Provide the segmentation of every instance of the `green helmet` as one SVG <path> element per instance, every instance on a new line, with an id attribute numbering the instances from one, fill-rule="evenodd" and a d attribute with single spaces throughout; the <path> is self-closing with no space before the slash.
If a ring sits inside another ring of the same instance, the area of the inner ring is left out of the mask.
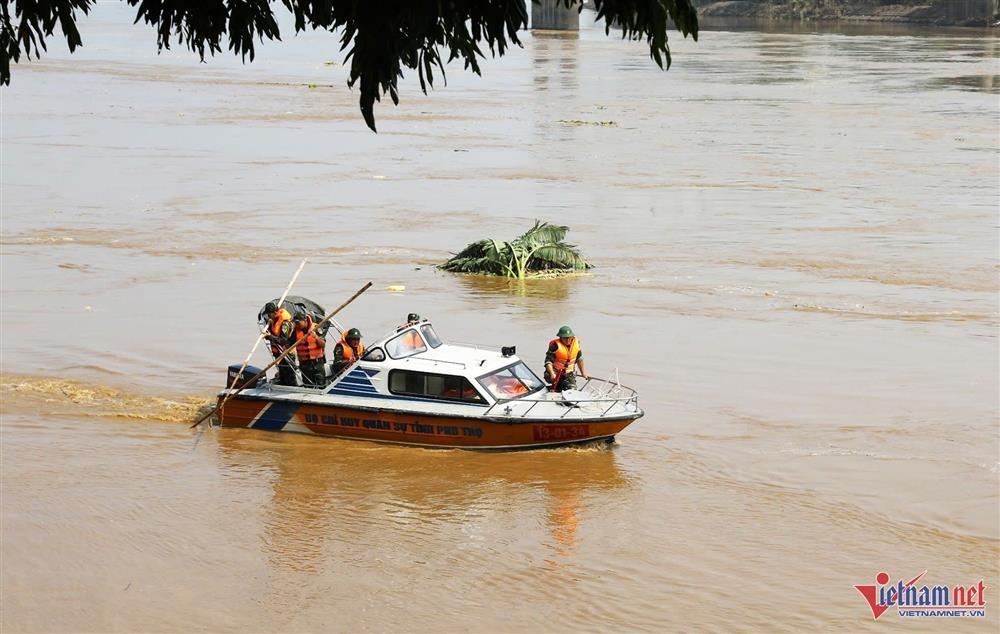
<path id="1" fill-rule="evenodd" d="M 407 323 L 411 323 L 418 322 L 421 320 L 420 315 L 416 313 L 409 313 L 407 317 Z"/>
<path id="2" fill-rule="evenodd" d="M 566 337 L 573 337 L 574 334 L 571 328 L 567 325 L 562 325 L 558 331 L 557 336 L 561 338 Z"/>
<path id="3" fill-rule="evenodd" d="M 362 336 L 360 330 L 356 328 L 352 328 L 346 332 L 346 339 L 355 339 L 360 340 Z"/>

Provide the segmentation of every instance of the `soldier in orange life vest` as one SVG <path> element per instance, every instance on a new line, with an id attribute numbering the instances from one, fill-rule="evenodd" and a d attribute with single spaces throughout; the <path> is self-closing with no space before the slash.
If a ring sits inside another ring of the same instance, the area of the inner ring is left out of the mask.
<path id="1" fill-rule="evenodd" d="M 586 372 L 579 341 L 569 326 L 564 325 L 558 330 L 557 338 L 551 340 L 545 360 L 545 374 L 551 385 L 551 391 L 558 392 L 576 388 L 576 382 L 577 368 L 580 376 L 587 380 L 589 377 Z"/>
<path id="2" fill-rule="evenodd" d="M 356 328 L 352 328 L 343 334 L 340 342 L 335 346 L 334 351 L 333 372 L 335 376 L 340 374 L 343 370 L 351 365 L 364 354 L 364 347 L 361 341 L 361 332 Z"/>
<path id="3" fill-rule="evenodd" d="M 403 336 L 403 345 L 410 349 L 416 350 L 424 347 L 424 343 L 421 336 L 415 330 L 411 330 Z M 407 317 L 407 322 L 398 327 L 397 331 L 419 323 L 421 319 L 420 315 L 415 313 L 409 313 Z"/>
<path id="4" fill-rule="evenodd" d="M 294 327 L 292 317 L 288 310 L 278 307 L 277 302 L 270 302 L 264 307 L 268 318 L 266 329 L 266 336 L 269 341 L 272 354 L 276 359 L 291 342 Z M 297 384 L 296 373 L 288 354 L 278 365 L 278 374 L 277 383 L 280 384 L 293 386 Z"/>
<path id="5" fill-rule="evenodd" d="M 302 375 L 304 387 L 324 387 L 326 383 L 326 375 L 325 366 L 326 362 L 325 351 L 326 341 L 314 331 L 309 333 L 314 324 L 312 317 L 306 314 L 297 315 L 295 324 L 294 341 L 302 340 L 295 348 L 299 361 L 299 367 Z"/>

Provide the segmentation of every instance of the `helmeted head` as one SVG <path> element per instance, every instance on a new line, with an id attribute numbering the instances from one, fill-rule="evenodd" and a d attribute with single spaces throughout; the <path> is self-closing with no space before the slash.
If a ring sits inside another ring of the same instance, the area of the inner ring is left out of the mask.
<path id="1" fill-rule="evenodd" d="M 278 307 L 277 303 L 272 301 L 267 303 L 264 308 L 264 313 L 268 315 L 272 315 L 278 311 Z"/>
<path id="2" fill-rule="evenodd" d="M 407 317 L 407 324 L 410 325 L 420 322 L 421 318 L 419 314 L 415 313 L 409 313 Z"/>
<path id="3" fill-rule="evenodd" d="M 560 339 L 567 340 L 575 336 L 573 330 L 567 325 L 563 325 L 558 329 L 557 335 Z"/>
<path id="4" fill-rule="evenodd" d="M 345 339 L 349 342 L 357 342 L 361 340 L 362 335 L 359 329 L 355 328 L 352 328 L 347 331 Z"/>

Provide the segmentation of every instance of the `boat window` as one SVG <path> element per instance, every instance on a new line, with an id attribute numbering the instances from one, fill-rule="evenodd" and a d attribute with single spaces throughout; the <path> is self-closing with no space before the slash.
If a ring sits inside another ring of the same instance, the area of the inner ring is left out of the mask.
<path id="1" fill-rule="evenodd" d="M 522 362 L 511 367 L 511 369 L 517 378 L 521 380 L 530 391 L 534 391 L 544 386 L 544 382 L 538 377 Z"/>
<path id="2" fill-rule="evenodd" d="M 366 361 L 380 362 L 385 360 L 385 353 L 380 347 L 376 347 L 371 349 L 367 351 L 362 358 Z"/>
<path id="3" fill-rule="evenodd" d="M 418 373 L 403 371 L 392 371 L 390 374 L 390 392 L 398 394 L 424 395 L 424 376 Z"/>
<path id="4" fill-rule="evenodd" d="M 420 325 L 420 330 L 423 334 L 426 342 L 432 348 L 436 348 L 443 344 L 442 342 L 431 325 L 429 324 Z"/>
<path id="5" fill-rule="evenodd" d="M 499 399 L 508 399 L 517 398 L 538 390 L 545 385 L 522 361 L 512 365 L 479 378 L 479 382 L 494 396 Z"/>
<path id="6" fill-rule="evenodd" d="M 393 359 L 402 359 L 428 350 L 422 335 L 414 328 L 406 330 L 384 344 L 387 352 Z"/>
<path id="7" fill-rule="evenodd" d="M 402 370 L 391 370 L 389 377 L 389 389 L 391 393 L 437 399 L 481 403 L 485 401 L 466 378 L 460 376 L 433 374 Z"/>

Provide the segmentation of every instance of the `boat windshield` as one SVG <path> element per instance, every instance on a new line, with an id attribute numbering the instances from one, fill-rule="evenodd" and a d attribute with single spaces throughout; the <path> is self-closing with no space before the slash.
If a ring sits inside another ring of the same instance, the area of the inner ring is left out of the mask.
<path id="1" fill-rule="evenodd" d="M 442 342 L 434 330 L 432 325 L 428 323 L 420 326 L 420 330 L 423 335 L 426 342 L 431 348 L 436 348 L 443 344 Z"/>
<path id="2" fill-rule="evenodd" d="M 495 397 L 499 399 L 507 399 L 518 398 L 536 391 L 545 385 L 522 361 L 515 364 L 478 378 L 479 382 Z"/>
<path id="3" fill-rule="evenodd" d="M 404 331 L 388 341 L 384 346 L 387 353 L 394 359 L 402 359 L 428 350 L 424 338 L 416 328 L 411 328 Z"/>

